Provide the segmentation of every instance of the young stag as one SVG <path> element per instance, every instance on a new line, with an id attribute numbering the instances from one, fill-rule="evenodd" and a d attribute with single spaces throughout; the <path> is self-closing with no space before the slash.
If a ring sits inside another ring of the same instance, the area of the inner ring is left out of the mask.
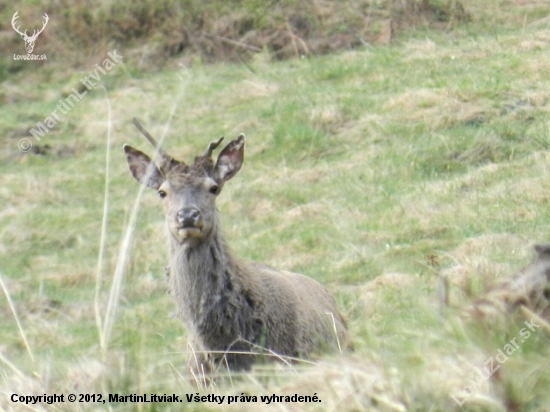
<path id="1" fill-rule="evenodd" d="M 223 138 L 211 143 L 204 154 L 195 158 L 193 164 L 188 165 L 169 156 L 134 118 L 134 123 L 153 145 L 159 155 L 158 166 L 144 153 L 125 144 L 124 149 L 131 173 L 138 182 L 157 191 L 164 206 L 170 242 L 170 280 L 177 307 L 177 312 L 187 328 L 190 345 L 195 354 L 188 357 L 188 366 L 193 371 L 212 371 L 223 360 L 231 370 L 248 370 L 254 360 L 254 355 L 263 349 L 279 355 L 294 357 L 304 357 L 321 349 L 347 345 L 346 322 L 337 309 L 333 297 L 315 280 L 300 274 L 276 270 L 263 264 L 242 262 L 231 253 L 221 233 L 215 201 L 226 182 L 237 174 L 243 163 L 245 136 L 241 135 L 222 150 L 215 163 L 211 156 Z"/>

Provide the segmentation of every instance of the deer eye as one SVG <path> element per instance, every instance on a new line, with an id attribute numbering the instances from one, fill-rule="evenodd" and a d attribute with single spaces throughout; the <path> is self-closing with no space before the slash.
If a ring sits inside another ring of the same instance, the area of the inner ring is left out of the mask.
<path id="1" fill-rule="evenodd" d="M 168 195 L 167 194 L 164 190 L 160 190 L 159 189 L 158 194 L 160 198 L 164 198 Z"/>
<path id="2" fill-rule="evenodd" d="M 217 195 L 219 191 L 219 186 L 217 185 L 213 185 L 209 188 L 209 192 L 212 194 Z"/>

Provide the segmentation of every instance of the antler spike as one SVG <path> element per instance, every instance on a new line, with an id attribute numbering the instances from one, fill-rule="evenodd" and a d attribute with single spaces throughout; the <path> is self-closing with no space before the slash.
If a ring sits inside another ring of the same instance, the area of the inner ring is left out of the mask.
<path id="1" fill-rule="evenodd" d="M 132 121 L 135 126 L 144 136 L 155 148 L 162 160 L 162 164 L 161 169 L 167 168 L 173 159 L 158 143 L 155 138 L 153 138 L 150 134 L 141 124 L 137 119 L 138 118 L 133 118 Z"/>
<path id="2" fill-rule="evenodd" d="M 215 150 L 220 144 L 224 138 L 223 136 L 216 141 L 211 141 L 206 151 L 203 156 L 204 157 L 210 158 L 212 155 L 213 150 Z"/>

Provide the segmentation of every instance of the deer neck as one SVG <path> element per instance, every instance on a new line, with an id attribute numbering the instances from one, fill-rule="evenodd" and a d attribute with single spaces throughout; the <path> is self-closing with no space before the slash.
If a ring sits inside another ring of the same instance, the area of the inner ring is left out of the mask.
<path id="1" fill-rule="evenodd" d="M 230 254 L 222 235 L 219 230 L 213 230 L 202 242 L 194 244 L 180 244 L 172 237 L 171 242 L 171 281 L 180 317 L 188 324 L 198 325 L 210 316 L 213 311 L 220 310 L 220 304 L 233 300 L 231 295 L 239 283 L 235 276 L 237 272 L 236 263 Z"/>

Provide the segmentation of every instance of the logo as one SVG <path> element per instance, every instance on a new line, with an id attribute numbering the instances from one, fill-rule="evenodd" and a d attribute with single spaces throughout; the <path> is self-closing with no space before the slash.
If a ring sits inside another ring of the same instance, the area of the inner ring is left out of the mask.
<path id="1" fill-rule="evenodd" d="M 43 17 L 44 18 L 43 27 L 39 30 L 34 30 L 31 36 L 27 35 L 27 29 L 24 33 L 19 30 L 19 26 L 16 27 L 16 21 L 18 17 L 18 11 L 16 11 L 13 16 L 11 23 L 13 28 L 17 33 L 21 35 L 22 38 L 25 42 L 25 47 L 27 52 L 27 56 L 30 57 L 32 52 L 34 48 L 35 42 L 37 38 L 42 32 L 45 28 L 49 20 L 49 16 L 45 13 Z M 44 54 L 42 59 L 46 58 Z M 14 58 L 16 57 L 14 54 Z"/>

